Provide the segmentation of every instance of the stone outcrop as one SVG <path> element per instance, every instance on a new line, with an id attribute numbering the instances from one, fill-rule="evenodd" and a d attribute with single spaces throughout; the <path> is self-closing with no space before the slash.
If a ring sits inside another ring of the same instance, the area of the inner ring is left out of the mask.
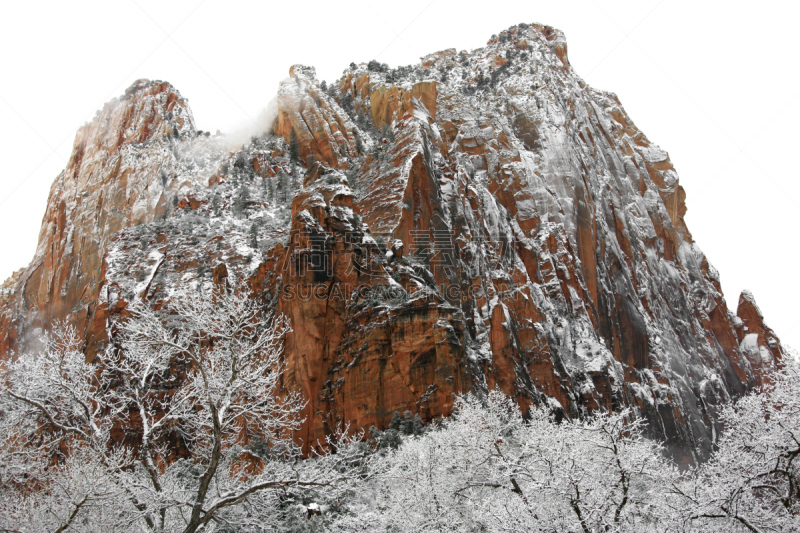
<path id="1" fill-rule="evenodd" d="M 312 68 L 295 65 L 279 89 L 273 130 L 235 153 L 196 132 L 184 100 L 167 83 L 139 82 L 79 132 L 70 164 L 54 183 L 35 259 L 3 292 L 0 346 L 6 353 L 30 332 L 64 318 L 84 331 L 89 355 L 101 350 L 129 302 L 139 297 L 159 306 L 174 287 L 235 286 L 243 281 L 268 309 L 288 316 L 294 330 L 286 336 L 286 386 L 300 388 L 307 399 L 306 424 L 298 439 L 311 447 L 336 427 L 387 427 L 394 411 L 412 410 L 428 421 L 451 412 L 455 394 L 498 388 L 521 403 L 546 405 L 560 417 L 579 417 L 596 410 L 635 409 L 681 461 L 698 460 L 710 451 L 720 404 L 767 381 L 784 356 L 778 337 L 767 327 L 750 293 L 742 293 L 736 315 L 729 311 L 716 272 L 693 239 L 684 221 L 686 197 L 668 155 L 639 131 L 615 95 L 590 88 L 570 67 L 564 34 L 547 26 L 521 24 L 501 33 L 481 49 L 468 53 L 448 50 L 424 57 L 418 66 L 391 69 L 376 62 L 351 66 L 337 83 L 322 84 Z"/>
<path id="2" fill-rule="evenodd" d="M 321 98 L 314 68 L 295 65 L 290 70 L 290 78 L 281 83 L 277 96 L 278 114 L 274 132 L 290 141 L 292 134 L 296 136 L 304 162 L 309 165 L 314 161 L 320 161 L 332 166 L 341 166 L 345 169 L 347 159 L 356 155 L 355 138 L 353 134 L 354 126 L 346 114 L 328 99 Z"/>
<path id="3" fill-rule="evenodd" d="M 10 312 L 14 323 L 0 331 L 1 344 L 11 347 L 8 337 L 32 335 L 57 321 L 65 321 L 84 333 L 88 343 L 100 341 L 105 337 L 104 327 L 93 331 L 94 315 L 106 312 L 97 306 L 98 297 L 103 281 L 103 258 L 110 239 L 123 228 L 155 219 L 173 207 L 169 203 L 180 187 L 188 184 L 193 178 L 176 163 L 177 145 L 196 136 L 192 115 L 181 95 L 168 83 L 139 80 L 130 87 L 123 96 L 106 104 L 93 121 L 78 129 L 69 163 L 52 185 L 34 259 L 16 281 Z"/>
<path id="4" fill-rule="evenodd" d="M 752 368 L 756 369 L 755 377 L 756 385 L 761 386 L 769 381 L 769 372 L 781 366 L 786 354 L 780 343 L 779 339 L 772 329 L 767 326 L 751 292 L 746 290 L 740 294 L 736 315 L 733 320 L 738 342 L 742 353 L 748 360 Z"/>

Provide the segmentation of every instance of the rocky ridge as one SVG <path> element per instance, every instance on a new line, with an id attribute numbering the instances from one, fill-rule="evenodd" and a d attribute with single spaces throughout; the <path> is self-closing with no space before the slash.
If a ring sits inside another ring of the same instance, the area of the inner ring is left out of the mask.
<path id="1" fill-rule="evenodd" d="M 56 320 L 67 320 L 85 334 L 87 358 L 113 343 L 114 324 L 137 297 L 159 304 L 181 285 L 197 291 L 242 279 L 268 307 L 289 317 L 294 331 L 286 337 L 287 386 L 300 387 L 309 402 L 301 440 L 309 445 L 339 426 L 386 428 L 394 412 L 410 410 L 428 421 L 451 411 L 454 393 L 500 388 L 523 406 L 546 403 L 559 416 L 579 417 L 593 410 L 634 409 L 682 461 L 705 457 L 717 432 L 717 408 L 724 401 L 762 384 L 785 355 L 776 334 L 767 327 L 751 293 L 742 293 L 736 314 L 728 309 L 715 271 L 684 225 L 685 195 L 669 157 L 638 130 L 614 94 L 591 88 L 571 69 L 564 34 L 548 26 L 520 24 L 492 37 L 485 47 L 468 53 L 448 50 L 424 57 L 419 65 L 391 69 L 376 62 L 351 66 L 335 84 L 318 81 L 313 68 L 296 65 L 279 88 L 274 128 L 240 149 L 228 151 L 223 139 L 196 132 L 186 101 L 168 83 L 139 81 L 77 134 L 71 161 L 53 185 L 34 261 L 6 283 L 0 296 L 0 350 L 7 354 Z"/>

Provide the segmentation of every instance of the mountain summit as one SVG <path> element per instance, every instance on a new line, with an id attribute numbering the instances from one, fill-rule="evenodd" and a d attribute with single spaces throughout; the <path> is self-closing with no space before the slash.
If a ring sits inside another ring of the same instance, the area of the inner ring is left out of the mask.
<path id="1" fill-rule="evenodd" d="M 31 344 L 41 331 L 61 319 L 79 328 L 88 358 L 114 345 L 116 325 L 135 300 L 161 306 L 176 289 L 205 290 L 215 285 L 237 290 L 244 283 L 269 310 L 287 316 L 293 329 L 285 336 L 287 387 L 300 389 L 307 401 L 302 441 L 311 444 L 341 426 L 386 428 L 395 412 L 415 412 L 425 421 L 451 413 L 456 392 L 501 390 L 525 408 L 535 403 L 549 406 L 560 417 L 579 417 L 596 410 L 616 411 L 629 407 L 649 421 L 650 431 L 687 462 L 711 451 L 720 404 L 765 382 L 785 354 L 748 291 L 740 297 L 736 314 L 729 310 L 716 273 L 684 224 L 685 195 L 668 155 L 638 130 L 614 94 L 590 88 L 570 67 L 564 34 L 548 26 L 520 24 L 492 37 L 484 48 L 468 52 L 451 49 L 425 56 L 418 65 L 392 68 L 376 61 L 351 66 L 334 84 L 318 80 L 314 68 L 295 65 L 279 88 L 272 129 L 231 152 L 224 137 L 197 131 L 186 100 L 167 82 L 139 80 L 78 132 L 69 164 L 53 183 L 34 261 L 6 283 L 0 297 L 0 351 L 6 356 Z"/>

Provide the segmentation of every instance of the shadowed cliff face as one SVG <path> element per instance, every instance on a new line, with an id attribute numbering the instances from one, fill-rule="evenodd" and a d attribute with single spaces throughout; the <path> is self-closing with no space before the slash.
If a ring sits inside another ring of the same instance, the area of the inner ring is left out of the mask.
<path id="1" fill-rule="evenodd" d="M 627 115 L 615 95 L 589 88 L 569 66 L 563 34 L 547 26 L 520 24 L 469 54 L 449 50 L 424 57 L 419 65 L 391 70 L 375 62 L 351 68 L 330 87 L 317 80 L 313 68 L 294 66 L 279 89 L 274 130 L 237 151 L 225 153 L 221 143 L 196 134 L 186 104 L 169 84 L 139 82 L 79 132 L 70 164 L 54 183 L 34 262 L 4 292 L 1 346 L 6 353 L 30 331 L 65 318 L 86 333 L 88 356 L 101 349 L 130 300 L 143 297 L 157 305 L 178 285 L 197 290 L 243 278 L 266 307 L 289 316 L 294 330 L 286 337 L 287 387 L 299 387 L 308 399 L 306 427 L 298 438 L 310 445 L 340 425 L 386 427 L 395 411 L 413 410 L 427 420 L 450 413 L 455 393 L 499 388 L 525 406 L 545 403 L 560 416 L 577 417 L 594 410 L 634 409 L 683 461 L 694 460 L 710 452 L 719 404 L 765 381 L 784 354 L 749 293 L 743 293 L 736 316 L 728 310 L 717 276 L 684 224 L 685 195 L 666 152 L 649 142 Z"/>

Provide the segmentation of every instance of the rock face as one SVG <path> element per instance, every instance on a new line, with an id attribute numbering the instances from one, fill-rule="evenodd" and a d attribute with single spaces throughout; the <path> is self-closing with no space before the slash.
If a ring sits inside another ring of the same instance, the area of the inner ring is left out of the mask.
<path id="1" fill-rule="evenodd" d="M 492 38 L 486 47 L 469 53 L 449 50 L 426 56 L 418 66 L 390 69 L 375 62 L 351 67 L 335 85 L 318 81 L 312 68 L 294 65 L 279 90 L 273 130 L 234 153 L 195 131 L 186 103 L 167 83 L 139 82 L 79 132 L 70 164 L 54 183 L 35 259 L 3 292 L 0 346 L 7 354 L 30 332 L 64 318 L 85 332 L 88 357 L 102 349 L 128 302 L 140 297 L 159 304 L 177 284 L 199 288 L 243 280 L 268 307 L 289 317 L 294 330 L 285 339 L 288 387 L 300 387 L 308 400 L 306 425 L 298 438 L 311 447 L 335 427 L 386 427 L 395 411 L 411 410 L 427 420 L 450 413 L 455 393 L 499 388 L 525 406 L 544 403 L 560 416 L 577 417 L 595 410 L 635 409 L 681 460 L 697 460 L 710 451 L 720 403 L 764 383 L 785 354 L 749 293 L 742 294 L 736 316 L 728 310 L 716 272 L 694 242 L 684 222 L 685 195 L 667 153 L 648 141 L 629 118 L 615 95 L 589 88 L 569 65 L 563 33 L 546 26 L 520 24 Z"/>
<path id="2" fill-rule="evenodd" d="M 769 372 L 781 366 L 782 360 L 786 356 L 774 331 L 765 324 L 762 314 L 750 292 L 745 290 L 741 293 L 738 304 L 736 316 L 733 321 L 741 351 L 755 371 L 755 380 L 758 387 L 769 381 Z"/>
<path id="3" fill-rule="evenodd" d="M 98 307 L 98 295 L 104 281 L 104 257 L 110 239 L 123 228 L 152 220 L 164 215 L 175 192 L 193 178 L 177 164 L 175 152 L 181 140 L 196 136 L 192 115 L 179 93 L 167 83 L 141 80 L 131 86 L 122 97 L 106 104 L 95 119 L 78 130 L 68 165 L 52 185 L 34 259 L 15 281 L 8 312 L 14 322 L 2 329 L 0 346 L 7 350 L 13 346 L 13 338 L 33 334 L 61 319 L 83 331 L 88 343 L 101 342 L 105 339 L 105 327 L 93 319 L 98 314 L 104 314 L 106 310 Z"/>

